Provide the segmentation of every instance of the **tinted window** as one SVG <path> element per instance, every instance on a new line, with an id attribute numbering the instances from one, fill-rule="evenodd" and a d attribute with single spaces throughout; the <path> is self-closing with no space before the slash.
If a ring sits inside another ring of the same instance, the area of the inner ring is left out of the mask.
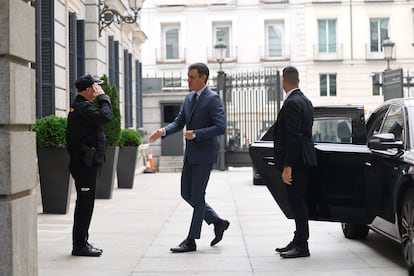
<path id="1" fill-rule="evenodd" d="M 382 126 L 381 133 L 393 133 L 395 136 L 396 140 L 405 141 L 404 136 L 404 114 L 403 110 L 401 106 L 393 105 L 392 105 L 389 110 L 385 119 Z"/>
<path id="2" fill-rule="evenodd" d="M 321 117 L 316 119 L 315 117 L 312 131 L 313 137 L 315 142 L 350 143 L 352 143 L 352 119 L 348 117 L 336 117 L 332 118 L 326 117 Z"/>

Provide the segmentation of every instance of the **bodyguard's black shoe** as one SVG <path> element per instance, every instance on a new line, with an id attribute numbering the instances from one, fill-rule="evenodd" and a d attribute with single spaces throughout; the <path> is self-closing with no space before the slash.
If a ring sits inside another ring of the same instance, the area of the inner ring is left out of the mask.
<path id="1" fill-rule="evenodd" d="M 293 241 L 291 241 L 288 245 L 282 248 L 276 248 L 275 251 L 279 253 L 285 252 L 293 248 L 294 246 L 295 248 L 295 245 Z"/>
<path id="2" fill-rule="evenodd" d="M 220 221 L 214 224 L 214 228 L 215 238 L 211 241 L 210 245 L 213 246 L 220 242 L 222 240 L 223 236 L 225 230 L 227 230 L 230 224 L 229 221 L 225 220 L 220 220 Z"/>
<path id="3" fill-rule="evenodd" d="M 94 249 L 101 252 L 102 254 L 103 252 L 103 250 L 95 247 L 87 241 L 86 242 L 86 246 L 90 248 L 90 249 Z"/>
<path id="4" fill-rule="evenodd" d="M 72 251 L 72 255 L 75 256 L 85 256 L 94 257 L 98 257 L 102 255 L 102 251 L 98 249 L 85 245 L 85 246 L 79 249 L 73 249 Z"/>
<path id="5" fill-rule="evenodd" d="M 186 239 L 177 246 L 179 247 L 171 248 L 169 249 L 174 253 L 183 253 L 187 252 L 196 251 L 196 244 L 194 239 L 188 239 L 188 238 Z"/>
<path id="6" fill-rule="evenodd" d="M 296 246 L 291 249 L 287 251 L 283 252 L 281 252 L 280 256 L 283 258 L 294 258 L 305 257 L 309 257 L 310 255 L 309 249 L 305 247 L 302 247 Z"/>

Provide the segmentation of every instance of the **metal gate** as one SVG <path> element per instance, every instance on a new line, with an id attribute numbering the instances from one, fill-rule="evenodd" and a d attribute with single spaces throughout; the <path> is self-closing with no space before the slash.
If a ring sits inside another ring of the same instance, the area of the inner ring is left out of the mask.
<path id="1" fill-rule="evenodd" d="M 241 166 L 251 166 L 252 164 L 248 151 L 249 145 L 257 139 L 270 128 L 275 121 L 282 97 L 282 91 L 279 71 L 275 68 L 271 68 L 260 71 L 244 72 L 235 72 L 225 73 L 220 71 L 218 75 L 210 77 L 209 84 L 212 89 L 218 92 L 224 103 L 227 121 L 227 128 L 225 136 L 221 138 L 221 142 L 220 156 L 218 164 L 219 169 L 224 169 L 230 166 L 240 167 Z M 186 77 L 182 75 L 172 75 L 144 77 L 143 82 L 144 91 L 161 91 L 164 93 L 174 93 L 178 91 L 187 91 L 188 87 Z"/>
<path id="2" fill-rule="evenodd" d="M 225 79 L 223 93 L 223 99 L 225 106 L 227 121 L 227 127 L 225 143 L 225 164 L 226 168 L 230 166 L 240 167 L 241 166 L 251 166 L 252 164 L 248 151 L 249 144 L 256 140 L 271 127 L 275 120 L 277 113 L 280 108 L 280 102 L 282 98 L 282 91 L 280 79 L 280 72 L 276 69 L 268 69 L 263 71 L 230 73 L 225 75 Z M 219 86 L 216 91 L 220 91 Z"/>

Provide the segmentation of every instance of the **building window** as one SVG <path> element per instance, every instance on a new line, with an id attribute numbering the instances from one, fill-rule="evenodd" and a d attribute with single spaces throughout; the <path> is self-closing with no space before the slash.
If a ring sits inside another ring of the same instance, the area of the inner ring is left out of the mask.
<path id="1" fill-rule="evenodd" d="M 54 22 L 55 10 L 55 2 L 52 0 L 41 0 L 35 2 L 36 20 L 36 118 L 41 118 L 55 113 L 55 35 L 55 26 Z"/>
<path id="2" fill-rule="evenodd" d="M 319 53 L 334 53 L 337 51 L 336 46 L 337 48 L 336 39 L 336 19 L 325 19 L 323 20 L 318 20 L 318 36 L 319 34 L 318 43 L 318 49 Z"/>
<path id="3" fill-rule="evenodd" d="M 381 95 L 382 95 L 382 73 L 373 73 L 372 76 L 372 95 L 376 96 Z"/>
<path id="4" fill-rule="evenodd" d="M 231 23 L 216 23 L 213 25 L 214 43 L 213 48 L 220 40 L 225 43 L 227 47 L 226 50 L 225 57 L 228 58 L 230 57 L 230 49 L 231 43 L 230 39 L 231 35 Z"/>
<path id="5" fill-rule="evenodd" d="M 180 29 L 178 25 L 169 25 L 163 27 L 164 51 L 165 60 L 166 59 L 179 59 L 179 41 Z"/>
<path id="6" fill-rule="evenodd" d="M 132 93 L 133 95 L 132 86 L 132 54 L 127 51 L 129 50 L 124 50 L 124 107 L 125 109 L 124 114 L 125 124 L 125 128 L 129 128 L 133 126 L 133 120 L 132 116 L 133 112 L 133 102 Z"/>
<path id="7" fill-rule="evenodd" d="M 414 46 L 414 7 L 412 10 L 412 25 L 413 29 L 412 27 L 413 31 L 413 35 L 412 42 L 413 40 L 412 46 Z"/>
<path id="8" fill-rule="evenodd" d="M 268 57 L 281 57 L 283 53 L 283 23 L 267 23 L 266 26 L 266 39 L 267 39 L 266 43 L 267 47 L 266 48 L 266 53 Z"/>
<path id="9" fill-rule="evenodd" d="M 370 52 L 383 52 L 382 47 L 382 42 L 388 37 L 389 19 L 387 18 L 371 18 L 370 21 Z"/>
<path id="10" fill-rule="evenodd" d="M 337 87 L 336 82 L 336 74 L 320 74 L 320 96 L 336 96 Z"/>

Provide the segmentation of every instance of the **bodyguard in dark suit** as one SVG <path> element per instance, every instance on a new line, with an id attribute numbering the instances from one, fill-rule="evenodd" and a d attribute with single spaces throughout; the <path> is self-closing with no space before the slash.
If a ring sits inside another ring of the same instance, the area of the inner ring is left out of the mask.
<path id="1" fill-rule="evenodd" d="M 203 220 L 209 224 L 214 224 L 214 229 L 215 237 L 209 245 L 213 246 L 221 241 L 224 232 L 229 226 L 229 222 L 220 218 L 214 210 L 205 200 L 205 193 L 209 178 L 213 165 L 218 160 L 218 155 L 219 145 L 217 137 L 225 133 L 226 123 L 223 104 L 217 93 L 213 92 L 207 85 L 207 81 L 209 76 L 209 69 L 204 63 L 196 63 L 189 66 L 188 71 L 188 81 L 190 93 L 186 96 L 181 110 L 175 120 L 164 128 L 161 128 L 153 132 L 149 138 L 150 142 L 152 142 L 163 136 L 167 136 L 177 132 L 186 127 L 185 135 L 186 146 L 184 156 L 184 161 L 181 178 L 181 195 L 183 199 L 193 207 L 193 214 L 190 229 L 187 238 L 177 247 L 170 249 L 175 253 L 195 251 L 196 247 L 195 239 L 199 239 L 201 231 Z"/>
<path id="2" fill-rule="evenodd" d="M 278 115 L 274 130 L 274 143 L 276 167 L 281 171 L 281 176 L 282 180 L 286 185 L 289 204 L 295 216 L 295 221 L 296 229 L 293 240 L 286 246 L 282 248 L 275 248 L 282 258 L 289 258 L 306 257 L 310 256 L 308 245 L 309 231 L 308 220 L 307 193 L 309 178 L 309 167 L 316 165 L 316 156 L 312 136 L 313 114 L 313 107 L 311 101 L 298 89 L 299 79 L 297 68 L 291 67 L 286 67 L 283 71 L 283 88 L 286 93 L 286 98 L 282 107 Z"/>

